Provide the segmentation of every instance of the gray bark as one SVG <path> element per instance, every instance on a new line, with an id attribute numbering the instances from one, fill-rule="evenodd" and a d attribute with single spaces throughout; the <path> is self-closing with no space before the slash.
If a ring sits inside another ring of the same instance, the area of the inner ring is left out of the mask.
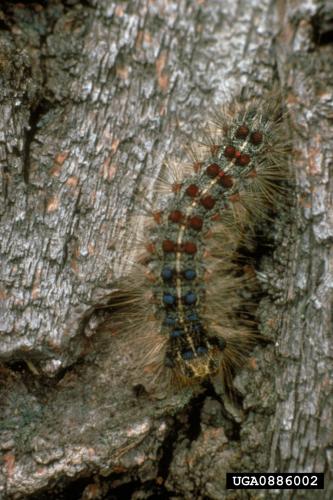
<path id="1" fill-rule="evenodd" d="M 322 1 L 295 2 L 169 1 L 52 0 L 41 2 L 0 2 L 0 109 L 1 214 L 0 421 L 0 498 L 59 498 L 63 490 L 72 492 L 72 498 L 97 498 L 113 494 L 115 498 L 141 498 L 159 494 L 176 498 L 250 498 L 255 493 L 225 491 L 225 472 L 232 471 L 325 472 L 326 486 L 321 498 L 333 498 L 332 331 L 332 120 L 332 6 Z M 106 337 L 108 349 L 98 348 L 92 332 L 105 313 L 92 313 L 98 304 L 105 304 L 116 280 L 129 270 L 134 229 L 133 214 L 141 204 L 141 192 L 152 198 L 153 185 L 166 158 L 183 159 L 182 144 L 190 142 L 205 116 L 248 86 L 260 93 L 278 79 L 282 87 L 293 147 L 290 163 L 295 181 L 289 203 L 271 230 L 276 250 L 261 261 L 265 295 L 259 306 L 261 331 L 275 339 L 275 345 L 256 347 L 248 365 L 236 376 L 235 385 L 243 398 L 230 403 L 216 381 L 214 387 L 188 390 L 158 401 L 132 387 L 129 375 L 134 362 L 130 338 Z M 313 491 L 264 491 L 257 498 L 312 498 Z"/>

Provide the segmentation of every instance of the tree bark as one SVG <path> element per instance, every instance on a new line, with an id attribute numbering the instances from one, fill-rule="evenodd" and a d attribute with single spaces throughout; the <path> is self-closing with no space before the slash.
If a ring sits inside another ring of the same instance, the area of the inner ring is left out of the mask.
<path id="1" fill-rule="evenodd" d="M 0 107 L 1 216 L 0 419 L 0 498 L 148 498 L 152 495 L 169 498 L 254 498 L 255 492 L 225 490 L 225 473 L 230 471 L 325 472 L 325 488 L 321 498 L 332 498 L 333 444 L 332 286 L 333 282 L 332 157 L 332 76 L 333 8 L 325 1 L 291 2 L 175 1 L 52 0 L 48 1 L 0 2 Z M 260 329 L 276 343 L 255 348 L 248 365 L 236 376 L 235 385 L 242 397 L 236 402 L 229 401 L 218 383 L 157 400 L 129 382 L 135 356 L 131 349 L 131 339 L 112 335 L 95 343 L 94 331 L 107 313 L 95 309 L 106 302 L 118 278 L 129 272 L 136 217 L 143 195 L 154 199 L 154 185 L 166 159 L 184 160 L 183 146 L 191 142 L 204 117 L 248 87 L 260 94 L 277 80 L 282 88 L 292 146 L 290 166 L 293 178 L 290 199 L 269 232 L 275 249 L 260 260 L 260 274 L 265 294 L 259 305 Z M 261 498 L 312 498 L 314 492 L 302 490 L 263 490 Z"/>

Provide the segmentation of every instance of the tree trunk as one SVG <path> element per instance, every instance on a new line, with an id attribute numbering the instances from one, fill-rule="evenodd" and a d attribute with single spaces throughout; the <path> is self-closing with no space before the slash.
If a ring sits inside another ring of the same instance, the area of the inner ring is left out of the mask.
<path id="1" fill-rule="evenodd" d="M 225 490 L 225 473 L 229 471 L 325 472 L 325 489 L 320 498 L 332 498 L 333 443 L 332 330 L 332 143 L 332 77 L 333 7 L 323 1 L 294 2 L 168 1 L 57 0 L 25 2 L 3 1 L 0 7 L 0 72 L 1 251 L 0 444 L 0 498 L 151 498 L 254 498 L 255 493 Z M 94 309 L 106 303 L 117 279 L 129 272 L 135 220 L 143 196 L 154 198 L 153 187 L 166 159 L 184 160 L 183 145 L 191 142 L 204 117 L 248 87 L 260 94 L 277 80 L 282 88 L 292 146 L 290 165 L 293 179 L 290 200 L 270 230 L 275 250 L 263 257 L 259 265 L 265 294 L 259 305 L 260 330 L 276 340 L 274 345 L 256 347 L 247 366 L 236 377 L 235 386 L 242 396 L 236 403 L 228 400 L 218 384 L 179 392 L 158 401 L 129 382 L 135 354 L 131 349 L 131 339 L 111 334 L 104 345 L 95 341 L 94 331 L 107 313 Z M 302 490 L 264 490 L 263 498 L 313 498 L 313 492 Z"/>

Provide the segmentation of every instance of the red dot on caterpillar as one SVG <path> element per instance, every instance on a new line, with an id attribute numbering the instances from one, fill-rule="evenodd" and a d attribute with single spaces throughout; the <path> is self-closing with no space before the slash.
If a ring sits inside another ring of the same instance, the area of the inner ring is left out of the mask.
<path id="1" fill-rule="evenodd" d="M 184 242 L 186 243 L 182 244 L 182 248 L 183 252 L 187 253 L 188 254 L 195 254 L 197 251 L 197 247 L 195 243 L 193 242 Z"/>
<path id="2" fill-rule="evenodd" d="M 229 145 L 228 147 L 227 145 L 224 151 L 224 156 L 227 158 L 231 159 L 235 156 L 236 150 L 233 146 Z"/>
<path id="3" fill-rule="evenodd" d="M 234 182 L 233 178 L 230 175 L 226 174 L 222 171 L 219 174 L 220 179 L 219 180 L 219 184 L 226 188 L 231 188 Z"/>
<path id="4" fill-rule="evenodd" d="M 203 220 L 201 217 L 197 216 L 193 216 L 188 219 L 188 223 L 191 228 L 197 230 L 201 230 L 201 229 L 203 225 Z"/>
<path id="5" fill-rule="evenodd" d="M 209 177 L 213 178 L 217 176 L 219 174 L 220 170 L 219 164 L 213 163 L 206 168 L 206 173 Z"/>
<path id="6" fill-rule="evenodd" d="M 257 172 L 254 168 L 252 171 L 247 174 L 247 177 L 252 178 L 256 177 L 257 176 Z"/>
<path id="7" fill-rule="evenodd" d="M 182 221 L 183 217 L 183 216 L 182 212 L 178 210 L 173 210 L 169 215 L 169 220 L 175 223 L 178 223 Z"/>
<path id="8" fill-rule="evenodd" d="M 216 202 L 216 201 L 212 196 L 208 195 L 200 199 L 200 202 L 202 206 L 208 210 L 212 209 L 214 206 Z"/>
<path id="9" fill-rule="evenodd" d="M 247 154 L 241 154 L 237 159 L 236 164 L 241 166 L 245 166 L 249 164 L 251 160 L 251 157 Z"/>
<path id="10" fill-rule="evenodd" d="M 235 133 L 235 137 L 239 139 L 245 139 L 247 136 L 249 132 L 249 129 L 247 125 L 244 124 L 239 127 L 238 128 Z"/>
<path id="11" fill-rule="evenodd" d="M 190 184 L 187 188 L 186 190 L 186 194 L 191 197 L 196 197 L 199 192 L 199 187 L 194 184 Z"/>
<path id="12" fill-rule="evenodd" d="M 162 248 L 165 253 L 175 252 L 175 243 L 171 240 L 164 240 L 162 243 Z"/>
<path id="13" fill-rule="evenodd" d="M 253 145 L 257 145 L 261 144 L 261 143 L 263 139 L 263 134 L 259 131 L 254 131 L 256 132 L 252 132 L 250 136 L 250 140 Z"/>

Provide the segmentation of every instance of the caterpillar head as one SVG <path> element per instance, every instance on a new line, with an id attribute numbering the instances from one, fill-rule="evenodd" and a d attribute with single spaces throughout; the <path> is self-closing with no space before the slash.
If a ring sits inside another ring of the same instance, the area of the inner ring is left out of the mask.
<path id="1" fill-rule="evenodd" d="M 199 379 L 203 379 L 210 376 L 216 375 L 219 370 L 219 364 L 218 359 L 214 356 L 214 352 L 208 352 L 200 356 L 192 358 L 194 359 L 180 360 L 178 364 L 178 368 L 181 375 L 186 379 L 191 379 L 188 381 L 196 381 Z"/>
<path id="2" fill-rule="evenodd" d="M 214 376 L 219 372 L 221 364 L 220 355 L 226 344 L 224 339 L 215 337 L 208 340 L 195 348 L 188 346 L 178 353 L 173 360 L 170 353 L 168 353 L 165 360 L 165 365 L 171 368 L 174 368 L 178 378 L 182 384 L 190 384 L 206 378 L 210 376 Z"/>

